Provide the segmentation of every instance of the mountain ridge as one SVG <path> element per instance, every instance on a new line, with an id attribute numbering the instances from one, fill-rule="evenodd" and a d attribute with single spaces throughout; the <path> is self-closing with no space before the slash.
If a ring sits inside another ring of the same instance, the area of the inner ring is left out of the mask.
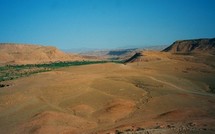
<path id="1" fill-rule="evenodd" d="M 183 40 L 181 40 L 175 41 L 173 44 L 161 51 L 163 52 L 180 53 L 196 53 L 205 52 L 213 54 L 215 54 L 215 38 L 202 38 L 200 39 Z"/>
<path id="2" fill-rule="evenodd" d="M 79 56 L 71 54 L 67 54 L 61 51 L 55 47 L 51 46 L 46 46 L 30 44 L 24 44 L 6 43 L 0 43 L 0 64 L 32 64 L 43 63 L 61 61 L 67 61 L 80 60 L 83 58 Z"/>

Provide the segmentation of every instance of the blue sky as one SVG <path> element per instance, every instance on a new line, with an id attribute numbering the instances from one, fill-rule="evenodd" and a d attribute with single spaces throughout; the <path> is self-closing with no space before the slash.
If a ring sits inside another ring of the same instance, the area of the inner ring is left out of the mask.
<path id="1" fill-rule="evenodd" d="M 182 39 L 205 38 L 215 37 L 215 0 L 0 0 L 0 42 L 23 43 L 50 45 L 55 46 L 61 49 L 67 49 L 88 48 L 95 49 L 118 48 L 125 48 L 140 47 L 154 45 L 170 45 L 173 41 Z"/>

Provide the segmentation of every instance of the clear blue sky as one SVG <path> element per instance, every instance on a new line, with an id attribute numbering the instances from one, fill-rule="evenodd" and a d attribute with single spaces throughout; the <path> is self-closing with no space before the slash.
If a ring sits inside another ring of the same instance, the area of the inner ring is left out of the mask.
<path id="1" fill-rule="evenodd" d="M 170 44 L 174 41 L 179 39 L 208 38 L 215 37 L 215 0 L 0 0 L 0 42 L 24 43 L 48 45 L 52 45 L 62 49 L 79 48 L 101 48 L 99 49 L 110 48 L 137 47 L 152 45 L 163 45 Z"/>

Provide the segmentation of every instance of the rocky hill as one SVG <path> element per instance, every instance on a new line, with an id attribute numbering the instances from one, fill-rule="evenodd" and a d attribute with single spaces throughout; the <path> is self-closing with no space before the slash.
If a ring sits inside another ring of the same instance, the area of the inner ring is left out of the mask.
<path id="1" fill-rule="evenodd" d="M 193 53 L 201 52 L 205 52 L 213 54 L 215 54 L 215 38 L 211 38 L 213 39 L 202 39 L 186 40 L 182 40 L 174 42 L 174 43 L 165 49 L 164 48 L 163 52 L 180 53 L 188 53 L 195 52 Z"/>
<path id="2" fill-rule="evenodd" d="M 33 45 L 25 44 L 16 44 L 0 43 L 0 64 L 28 64 L 43 63 L 59 61 L 68 61 L 79 60 L 83 59 L 81 57 L 77 55 L 67 54 L 61 51 L 54 47 L 50 46 Z"/>

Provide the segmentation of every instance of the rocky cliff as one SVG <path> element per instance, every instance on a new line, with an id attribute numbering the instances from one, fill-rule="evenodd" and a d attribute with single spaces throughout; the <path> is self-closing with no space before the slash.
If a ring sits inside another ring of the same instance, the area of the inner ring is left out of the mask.
<path id="1" fill-rule="evenodd" d="M 163 52 L 179 53 L 188 53 L 195 52 L 193 53 L 200 52 L 207 52 L 213 54 L 215 54 L 215 38 L 211 38 L 213 39 L 202 39 L 186 40 L 182 40 L 174 42 L 174 43 L 162 51 L 165 51 Z"/>

